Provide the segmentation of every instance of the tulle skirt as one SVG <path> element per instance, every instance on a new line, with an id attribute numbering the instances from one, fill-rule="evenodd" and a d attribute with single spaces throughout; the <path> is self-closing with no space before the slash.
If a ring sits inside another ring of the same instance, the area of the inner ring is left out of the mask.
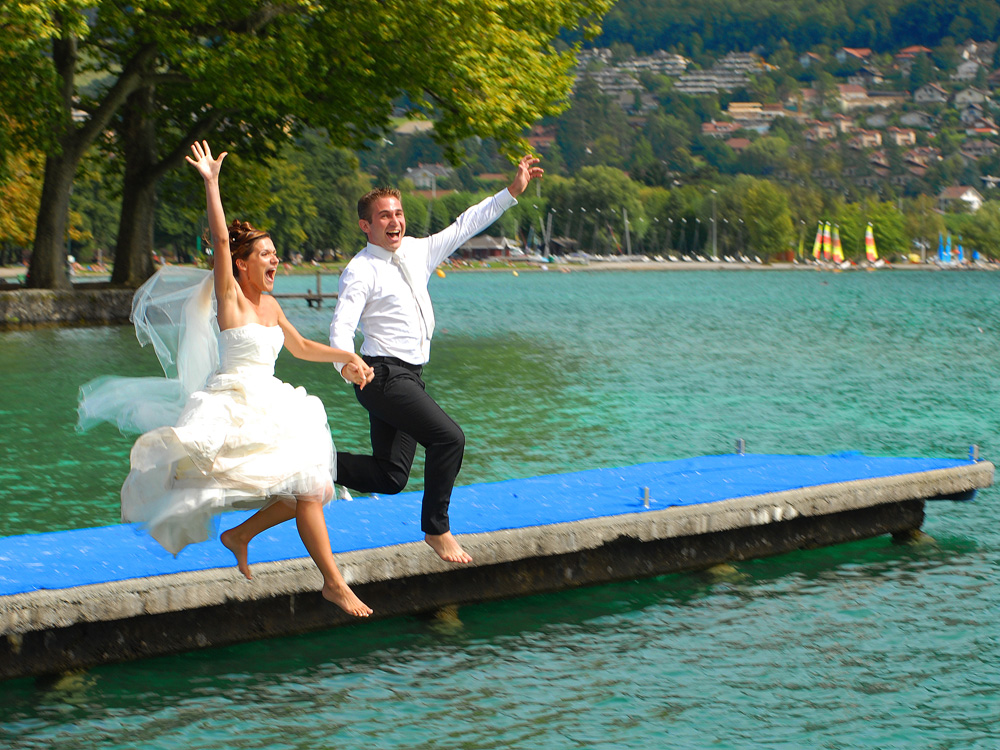
<path id="1" fill-rule="evenodd" d="M 332 499 L 335 474 L 335 453 L 325 411 L 319 399 L 272 376 L 251 377 L 223 374 L 212 377 L 203 391 L 192 393 L 176 424 L 158 428 L 141 435 L 131 450 L 131 470 L 121 490 L 122 521 L 142 523 L 151 535 L 173 555 L 189 544 L 204 541 L 217 534 L 216 516 L 229 510 L 262 508 L 276 501 L 311 500 L 325 502 Z"/>

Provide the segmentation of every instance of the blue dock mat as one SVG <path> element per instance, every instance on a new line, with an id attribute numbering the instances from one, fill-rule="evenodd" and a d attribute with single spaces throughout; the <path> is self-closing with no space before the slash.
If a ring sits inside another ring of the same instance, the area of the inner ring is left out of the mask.
<path id="1" fill-rule="evenodd" d="M 705 503 L 847 481 L 916 473 L 971 464 L 968 460 L 868 457 L 853 452 L 828 456 L 726 454 L 456 487 L 451 504 L 452 531 L 462 534 L 546 525 Z M 175 559 L 136 525 L 115 525 L 0 538 L 0 596 L 45 589 L 58 589 L 151 576 L 234 566 L 233 555 L 215 540 L 188 546 Z M 351 502 L 335 501 L 326 506 L 326 517 L 334 553 L 396 545 L 424 539 L 419 527 L 421 492 L 408 492 L 393 496 L 360 497 Z M 259 535 L 250 546 L 250 564 L 306 557 L 307 553 L 298 536 L 294 522 L 287 522 Z M 221 531 L 244 521 L 250 512 L 234 512 L 221 517 Z M 642 500 L 642 488 L 649 487 L 650 507 L 645 510 Z"/>

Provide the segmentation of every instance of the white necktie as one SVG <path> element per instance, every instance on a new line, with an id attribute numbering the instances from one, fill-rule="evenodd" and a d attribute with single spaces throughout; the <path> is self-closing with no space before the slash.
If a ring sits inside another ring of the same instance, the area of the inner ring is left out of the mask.
<path id="1" fill-rule="evenodd" d="M 405 259 L 394 253 L 391 261 L 400 268 L 403 277 L 412 291 L 425 328 L 426 338 L 429 342 L 434 329 L 435 321 L 430 298 L 425 284 L 420 283 L 415 274 L 411 272 Z"/>

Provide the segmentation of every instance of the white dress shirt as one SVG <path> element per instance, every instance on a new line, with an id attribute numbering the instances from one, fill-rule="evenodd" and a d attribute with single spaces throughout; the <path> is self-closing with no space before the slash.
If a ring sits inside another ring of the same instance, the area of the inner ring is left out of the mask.
<path id="1" fill-rule="evenodd" d="M 353 352 L 355 331 L 360 328 L 364 337 L 360 353 L 369 356 L 391 356 L 415 365 L 428 362 L 434 318 L 426 285 L 438 265 L 469 239 L 486 228 L 517 202 L 506 188 L 466 210 L 449 227 L 427 238 L 404 237 L 396 253 L 370 243 L 350 261 L 340 276 L 338 299 L 330 329 L 330 346 Z M 405 276 L 399 264 L 406 264 Z M 338 371 L 344 365 L 337 363 Z"/>

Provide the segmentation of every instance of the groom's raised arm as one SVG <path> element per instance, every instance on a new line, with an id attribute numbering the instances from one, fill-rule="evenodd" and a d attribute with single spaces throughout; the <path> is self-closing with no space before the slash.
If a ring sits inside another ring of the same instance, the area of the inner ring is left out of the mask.
<path id="1" fill-rule="evenodd" d="M 517 203 L 516 197 L 522 194 L 532 179 L 540 178 L 545 170 L 535 165 L 540 161 L 537 157 L 526 155 L 519 160 L 517 172 L 510 186 L 466 210 L 451 225 L 440 232 L 428 238 L 428 252 L 426 273 L 429 277 L 436 267 L 469 239 L 488 227 L 506 211 Z"/>

